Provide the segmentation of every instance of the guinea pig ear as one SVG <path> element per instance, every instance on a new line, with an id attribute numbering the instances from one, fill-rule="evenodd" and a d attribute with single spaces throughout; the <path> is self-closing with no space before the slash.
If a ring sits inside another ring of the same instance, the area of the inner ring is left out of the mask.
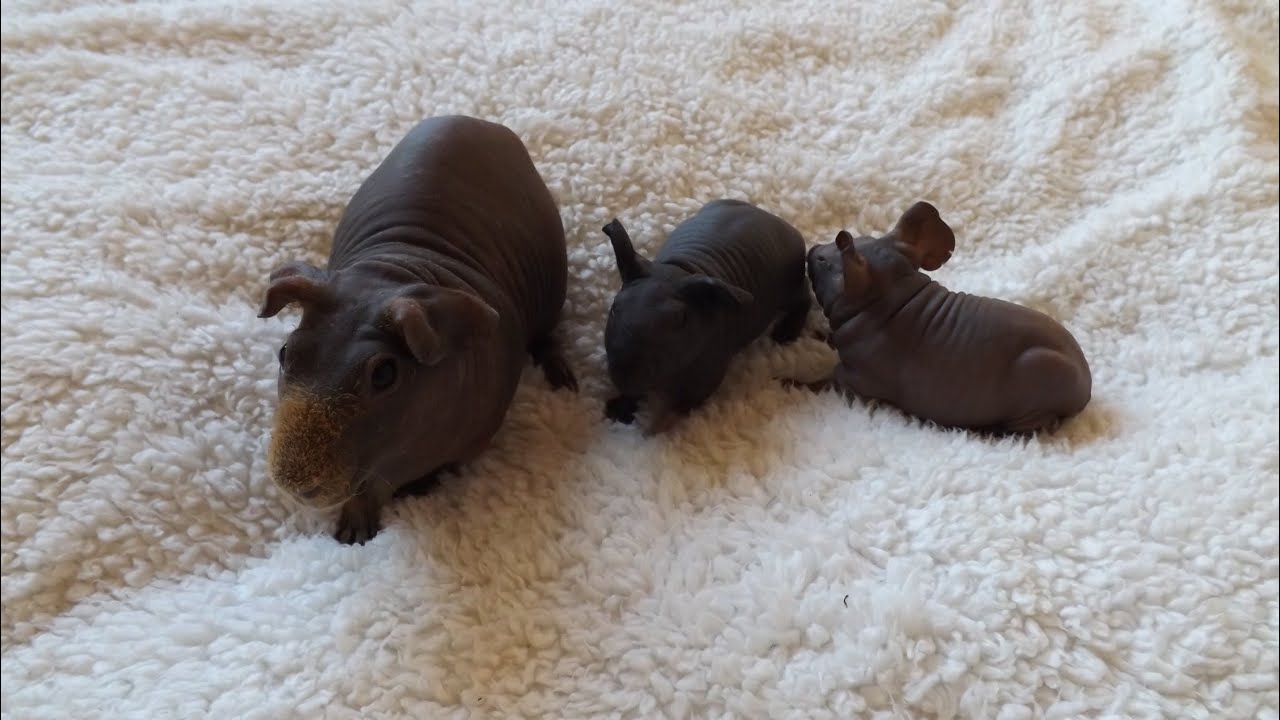
<path id="1" fill-rule="evenodd" d="M 914 204 L 903 214 L 889 235 L 898 251 L 910 259 L 917 268 L 932 272 L 948 261 L 955 247 L 955 237 L 953 231 L 941 218 L 936 208 L 929 203 L 921 201 Z"/>
<path id="2" fill-rule="evenodd" d="M 608 236 L 611 242 L 622 281 L 625 283 L 646 277 L 650 274 L 650 261 L 637 253 L 627 232 L 619 220 L 615 218 L 601 230 Z"/>
<path id="3" fill-rule="evenodd" d="M 843 229 L 837 233 L 835 241 L 837 247 L 842 253 L 847 251 L 853 247 L 853 237 L 848 231 Z"/>
<path id="4" fill-rule="evenodd" d="M 485 337 L 496 328 L 499 315 L 493 308 L 473 295 L 444 288 L 433 288 L 427 293 L 397 297 L 389 302 L 386 311 L 386 319 L 393 330 L 401 337 L 416 360 L 426 366 L 434 366 L 450 354 L 464 350 L 473 342 Z"/>
<path id="5" fill-rule="evenodd" d="M 694 274 L 679 281 L 678 293 L 682 300 L 693 307 L 705 309 L 718 306 L 741 307 L 754 302 L 752 294 L 734 285 L 706 275 Z"/>
<path id="6" fill-rule="evenodd" d="M 327 305 L 332 302 L 332 294 L 327 285 L 325 273 L 308 263 L 301 261 L 294 261 L 279 267 L 270 274 L 269 279 L 270 283 L 267 289 L 258 314 L 258 318 L 271 318 L 292 303 L 297 302 L 305 306 Z"/>
<path id="7" fill-rule="evenodd" d="M 835 241 L 841 257 L 843 290 L 846 295 L 855 295 L 863 290 L 865 285 L 865 260 L 856 248 L 851 234 L 842 229 L 838 234 Z"/>

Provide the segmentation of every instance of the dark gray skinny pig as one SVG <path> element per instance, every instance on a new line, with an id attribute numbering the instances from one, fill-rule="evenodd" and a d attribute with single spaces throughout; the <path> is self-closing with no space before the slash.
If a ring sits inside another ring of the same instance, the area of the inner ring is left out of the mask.
<path id="1" fill-rule="evenodd" d="M 763 334 L 773 322 L 772 338 L 781 345 L 793 341 L 803 329 L 812 300 L 805 277 L 805 243 L 799 232 L 783 220 L 759 208 L 738 200 L 715 200 L 674 229 L 652 262 L 637 253 L 623 225 L 616 218 L 602 229 L 612 243 L 623 284 L 610 309 L 605 333 L 608 373 L 619 394 L 606 403 L 606 416 L 630 424 L 642 398 L 648 400 L 650 421 L 645 433 L 652 435 L 669 429 L 682 417 L 699 406 L 719 387 L 733 356 Z"/>
<path id="2" fill-rule="evenodd" d="M 932 205 L 920 201 L 907 210 L 890 233 L 880 238 L 855 238 L 842 229 L 834 242 L 813 247 L 806 262 L 814 290 L 832 329 L 831 343 L 841 358 L 833 380 L 846 393 L 886 402 L 920 418 L 944 426 L 996 433 L 1030 433 L 1052 429 L 1084 408 L 1091 398 L 1091 372 L 1079 344 L 1062 325 L 1041 312 L 1005 301 L 950 291 L 919 270 L 936 270 L 950 258 L 956 244 L 953 232 Z"/>
<path id="3" fill-rule="evenodd" d="M 339 508 L 335 538 L 344 543 L 362 543 L 379 532 L 382 507 L 400 490 L 473 458 L 485 449 L 503 421 L 529 353 L 554 388 L 578 388 L 553 336 L 566 294 L 567 260 L 564 233 L 558 209 L 521 140 L 506 127 L 476 118 L 445 116 L 423 120 L 403 138 L 353 195 L 335 231 L 327 268 L 322 270 L 298 260 L 273 271 L 259 317 L 271 317 L 293 302 L 302 306 L 302 319 L 280 350 L 279 403 L 268 453 L 270 474 L 277 485 L 304 504 L 317 508 Z"/>

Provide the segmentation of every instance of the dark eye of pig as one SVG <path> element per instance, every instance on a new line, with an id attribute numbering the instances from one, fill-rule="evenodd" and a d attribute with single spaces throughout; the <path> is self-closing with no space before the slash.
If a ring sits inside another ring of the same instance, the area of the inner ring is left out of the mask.
<path id="1" fill-rule="evenodd" d="M 375 391 L 381 391 L 385 390 L 395 383 L 397 375 L 397 368 L 394 360 L 387 358 L 379 361 L 373 368 L 370 379 L 372 387 Z"/>

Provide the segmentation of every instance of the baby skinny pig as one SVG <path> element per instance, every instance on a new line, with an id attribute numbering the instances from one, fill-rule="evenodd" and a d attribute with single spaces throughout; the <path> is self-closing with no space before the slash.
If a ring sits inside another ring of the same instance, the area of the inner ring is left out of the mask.
<path id="1" fill-rule="evenodd" d="M 608 373 L 619 394 L 606 403 L 606 416 L 630 424 L 642 398 L 648 403 L 650 421 L 645 434 L 653 435 L 669 429 L 683 416 L 703 404 L 721 383 L 732 358 L 774 324 L 772 338 L 783 345 L 794 340 L 802 330 L 812 301 L 805 277 L 805 242 L 798 231 L 782 219 L 744 202 L 724 199 L 710 202 L 673 231 L 652 261 L 637 254 L 623 225 L 616 218 L 602 229 L 612 243 L 623 284 L 610 308 L 605 333 Z"/>
<path id="2" fill-rule="evenodd" d="M 949 259 L 956 243 L 953 232 L 931 204 L 918 202 L 906 211 L 889 234 L 877 239 L 863 237 L 856 240 L 846 231 L 841 231 L 834 242 L 813 247 L 806 262 L 815 294 L 832 328 L 831 342 L 840 356 L 834 380 L 845 393 L 883 401 L 940 426 L 990 432 L 1022 434 L 1054 430 L 1064 420 L 1080 412 L 1091 399 L 1091 372 L 1079 344 L 1062 325 L 1040 312 L 1005 301 L 952 292 L 920 272 L 936 270 Z"/>
<path id="3" fill-rule="evenodd" d="M 316 508 L 340 507 L 335 537 L 342 543 L 362 543 L 379 532 L 382 507 L 402 490 L 480 454 L 500 428 L 528 356 L 540 364 L 551 386 L 575 389 L 577 384 L 553 337 L 567 290 L 567 257 L 561 215 L 520 139 L 506 127 L 476 118 L 444 115 L 419 122 L 391 151 L 353 195 L 335 231 L 327 267 L 323 270 L 297 260 L 272 272 L 259 317 L 273 317 L 289 304 L 301 305 L 302 318 L 279 352 L 279 404 L 268 452 L 269 471 L 275 483 L 299 501 Z"/>

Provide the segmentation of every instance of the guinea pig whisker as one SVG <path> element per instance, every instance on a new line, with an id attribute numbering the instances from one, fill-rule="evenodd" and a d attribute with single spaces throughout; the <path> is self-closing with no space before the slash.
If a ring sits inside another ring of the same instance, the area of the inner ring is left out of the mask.
<path id="1" fill-rule="evenodd" d="M 355 492 L 349 495 L 340 500 L 328 505 L 322 507 L 310 508 L 312 510 L 317 513 L 326 513 L 339 508 L 344 505 L 355 496 Z"/>
<path id="2" fill-rule="evenodd" d="M 391 484 L 382 473 L 371 468 L 364 471 L 362 475 L 362 480 L 358 487 L 358 492 L 369 492 L 374 489 L 375 483 L 379 483 L 383 486 L 388 496 L 390 496 L 394 489 Z"/>
<path id="3" fill-rule="evenodd" d="M 368 469 L 358 471 L 358 476 L 357 481 L 353 485 L 353 495 L 363 492 L 369 486 L 369 479 L 372 471 Z"/>
<path id="4" fill-rule="evenodd" d="M 294 496 L 291 492 L 283 492 L 281 494 L 289 508 L 294 512 L 311 510 L 310 506 L 307 505 Z"/>

